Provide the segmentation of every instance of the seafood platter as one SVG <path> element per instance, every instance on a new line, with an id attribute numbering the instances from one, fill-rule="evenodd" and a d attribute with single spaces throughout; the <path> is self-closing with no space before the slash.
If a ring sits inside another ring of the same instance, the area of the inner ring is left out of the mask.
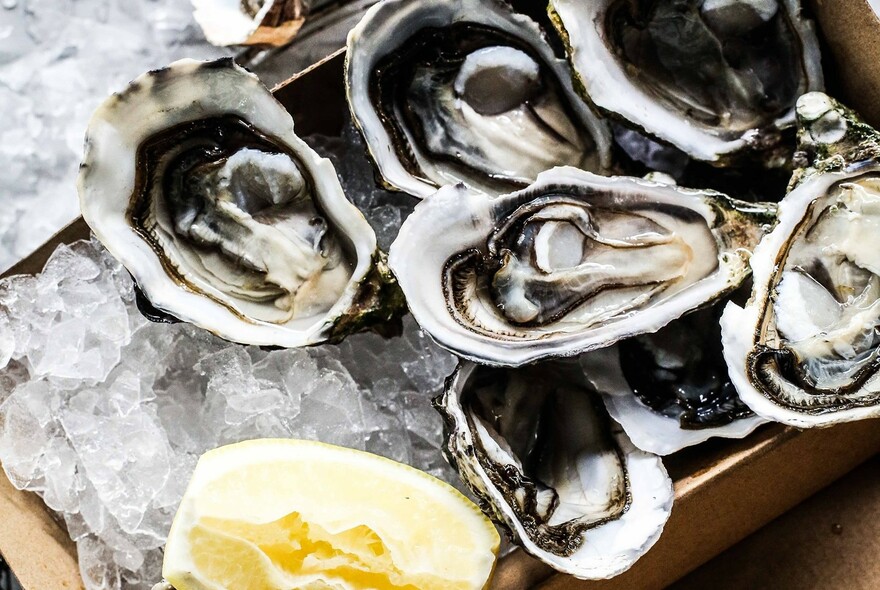
<path id="1" fill-rule="evenodd" d="M 91 233 L 132 274 L 142 312 L 157 322 L 187 322 L 234 343 L 284 348 L 339 342 L 354 332 L 386 329 L 407 312 L 436 343 L 460 359 L 434 404 L 444 423 L 444 453 L 477 503 L 518 549 L 500 560 L 494 587 L 613 587 L 615 576 L 646 588 L 666 585 L 880 449 L 880 320 L 880 134 L 827 88 L 822 65 L 831 63 L 810 10 L 797 0 L 551 0 L 546 9 L 494 0 L 384 0 L 369 10 L 340 53 L 271 91 L 231 58 L 212 62 L 180 61 L 141 76 L 105 101 L 90 122 L 78 184 L 83 218 L 55 242 Z M 313 132 L 332 133 L 350 119 L 360 134 L 378 185 L 410 196 L 415 206 L 386 252 L 330 164 L 300 138 Z M 750 506 L 749 490 L 780 484 L 779 500 Z M 736 507 L 712 522 L 697 522 L 715 500 Z M 19 270 L 39 269 L 39 252 Z M 680 547 L 705 535 L 705 548 Z"/>

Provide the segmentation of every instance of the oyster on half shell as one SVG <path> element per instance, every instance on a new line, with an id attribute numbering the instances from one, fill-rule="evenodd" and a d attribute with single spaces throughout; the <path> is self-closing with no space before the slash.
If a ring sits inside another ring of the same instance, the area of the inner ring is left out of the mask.
<path id="1" fill-rule="evenodd" d="M 587 98 L 611 117 L 617 118 L 679 148 L 695 159 L 729 165 L 736 155 L 751 152 L 766 166 L 784 165 L 793 151 L 782 144 L 781 131 L 794 126 L 796 98 L 806 92 L 824 88 L 818 43 L 812 22 L 803 17 L 799 0 L 550 0 L 550 16 L 567 46 L 569 57 Z"/>
<path id="2" fill-rule="evenodd" d="M 191 0 L 194 9 L 193 16 L 202 29 L 208 41 L 216 46 L 247 45 L 281 46 L 290 42 L 300 30 L 305 20 L 304 0 Z"/>
<path id="3" fill-rule="evenodd" d="M 583 355 L 578 359 L 590 385 L 601 394 L 611 417 L 621 425 L 633 443 L 642 450 L 660 455 L 667 455 L 715 437 L 726 438 L 742 438 L 767 421 L 752 412 L 739 398 L 729 376 L 722 352 L 719 317 L 728 297 L 711 306 L 692 312 L 672 322 L 654 333 L 632 337 L 613 346 Z M 744 300 L 750 290 L 748 282 L 734 292 L 733 300 Z"/>
<path id="4" fill-rule="evenodd" d="M 738 286 L 748 273 L 748 255 L 774 218 L 774 205 L 743 203 L 711 191 L 700 191 L 629 177 L 603 177 L 572 168 L 557 168 L 540 174 L 536 182 L 523 190 L 490 198 L 459 185 L 449 185 L 416 206 L 391 247 L 389 263 L 403 290 L 415 319 L 439 344 L 473 361 L 496 365 L 516 366 L 552 356 L 569 356 L 605 347 L 630 336 L 655 331 L 686 312 L 702 306 Z"/>
<path id="5" fill-rule="evenodd" d="M 828 426 L 838 422 L 880 416 L 880 134 L 861 121 L 854 113 L 822 93 L 810 93 L 800 98 L 797 107 L 801 150 L 798 157 L 805 166 L 795 173 L 790 192 L 779 205 L 779 225 L 758 246 L 751 261 L 754 279 L 754 293 L 744 308 L 729 303 L 722 318 L 725 357 L 741 397 L 758 415 L 798 427 Z"/>
<path id="6" fill-rule="evenodd" d="M 575 93 L 566 61 L 557 58 L 537 24 L 498 0 L 386 0 L 374 6 L 349 34 L 346 58 L 346 92 L 353 118 L 366 141 L 368 151 L 386 185 L 424 199 L 445 184 L 463 182 L 475 190 L 502 192 L 529 184 L 539 172 L 560 165 L 570 165 L 601 173 L 610 168 L 610 131 Z"/>
<path id="7" fill-rule="evenodd" d="M 635 448 L 617 424 L 610 420 L 598 396 L 589 390 L 576 360 L 556 360 L 514 369 L 491 368 L 463 361 L 447 381 L 444 394 L 434 402 L 445 422 L 447 456 L 480 502 L 483 511 L 511 533 L 513 539 L 528 552 L 561 572 L 588 579 L 610 578 L 626 570 L 656 542 L 670 513 L 673 499 L 672 482 L 659 458 Z"/>
<path id="8" fill-rule="evenodd" d="M 320 157 L 294 134 L 292 118 L 257 78 L 227 59 L 212 62 L 180 61 L 142 76 L 103 103 L 90 121 L 78 184 L 82 215 L 100 241 L 124 264 L 147 299 L 159 311 L 203 327 L 226 339 L 243 343 L 291 347 L 341 338 L 345 334 L 388 319 L 403 305 L 371 228 L 357 208 L 346 199 L 330 161 Z"/>

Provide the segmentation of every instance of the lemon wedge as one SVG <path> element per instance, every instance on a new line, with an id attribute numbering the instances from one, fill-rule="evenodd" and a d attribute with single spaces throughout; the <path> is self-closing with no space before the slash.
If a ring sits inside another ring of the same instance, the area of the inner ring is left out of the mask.
<path id="1" fill-rule="evenodd" d="M 414 468 L 368 453 L 315 442 L 283 439 L 263 439 L 225 446 L 202 455 L 172 525 L 164 553 L 163 576 L 178 590 L 292 590 L 296 589 L 463 590 L 487 588 L 499 546 L 499 535 L 477 506 L 447 484 Z"/>

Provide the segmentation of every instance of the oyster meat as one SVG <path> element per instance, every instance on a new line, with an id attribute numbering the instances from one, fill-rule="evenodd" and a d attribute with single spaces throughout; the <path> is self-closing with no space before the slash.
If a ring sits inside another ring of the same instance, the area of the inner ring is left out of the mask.
<path id="1" fill-rule="evenodd" d="M 291 116 L 253 75 L 226 59 L 212 62 L 181 61 L 139 77 L 123 92 L 113 95 L 96 112 L 90 123 L 78 185 L 83 216 L 100 241 L 124 264 L 151 305 L 161 312 L 198 325 L 235 342 L 291 347 L 337 338 L 372 321 L 388 319 L 400 303 L 372 230 L 360 212 L 346 199 L 331 163 L 316 154 L 294 134 Z"/>
<path id="2" fill-rule="evenodd" d="M 738 286 L 748 273 L 747 256 L 773 220 L 774 205 L 738 202 L 713 191 L 698 191 L 630 177 L 607 178 L 571 168 L 558 168 L 540 174 L 536 182 L 523 190 L 490 198 L 459 185 L 449 185 L 415 207 L 391 247 L 389 263 L 402 288 L 415 319 L 438 343 L 464 357 L 488 364 L 514 366 L 553 356 L 569 356 L 604 347 L 630 336 L 654 331 L 683 314 L 709 302 Z"/>
<path id="3" fill-rule="evenodd" d="M 740 400 L 730 379 L 722 353 L 719 317 L 728 297 L 712 306 L 692 312 L 651 334 L 640 335 L 620 342 L 614 346 L 583 355 L 579 360 L 592 387 L 601 394 L 611 417 L 622 426 L 633 443 L 640 449 L 660 455 L 667 455 L 714 437 L 729 438 L 742 438 L 767 421 L 757 416 Z M 749 293 L 743 286 L 734 294 Z"/>
<path id="4" fill-rule="evenodd" d="M 601 173 L 610 167 L 610 132 L 574 92 L 567 63 L 556 57 L 538 25 L 498 0 L 387 0 L 374 6 L 349 35 L 346 59 L 346 91 L 354 121 L 365 138 L 369 153 L 387 186 L 423 199 L 445 184 L 463 182 L 477 190 L 510 190 L 528 184 L 542 171 L 558 165 L 570 165 Z"/>
<path id="5" fill-rule="evenodd" d="M 743 308 L 730 303 L 723 316 L 724 353 L 741 398 L 757 413 L 766 418 L 799 427 L 820 426 L 880 415 L 880 236 L 880 135 L 857 118 L 855 114 L 824 94 L 811 92 L 798 100 L 801 159 L 810 164 L 795 173 L 792 189 L 780 204 L 779 225 L 759 245 L 752 259 L 755 288 L 751 299 Z"/>
<path id="6" fill-rule="evenodd" d="M 446 421 L 446 453 L 487 514 L 507 530 L 523 549 L 561 572 L 588 579 L 609 578 L 626 570 L 657 541 L 672 508 L 673 486 L 660 459 L 635 448 L 617 424 L 610 420 L 599 398 L 588 389 L 576 360 L 550 361 L 516 369 L 491 368 L 463 361 L 447 382 L 444 394 L 434 403 Z"/>
<path id="7" fill-rule="evenodd" d="M 587 98 L 603 111 L 681 149 L 695 159 L 729 165 L 742 152 L 758 152 L 758 159 L 767 166 L 779 166 L 789 159 L 792 151 L 782 143 L 781 131 L 794 126 L 796 98 L 806 92 L 824 88 L 819 49 L 812 22 L 802 16 L 799 0 L 550 0 L 551 18 L 565 41 L 569 57 Z"/>

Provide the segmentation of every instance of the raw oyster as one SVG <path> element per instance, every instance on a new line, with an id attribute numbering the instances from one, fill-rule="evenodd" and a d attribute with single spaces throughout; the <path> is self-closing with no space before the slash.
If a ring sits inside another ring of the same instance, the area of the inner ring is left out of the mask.
<path id="1" fill-rule="evenodd" d="M 610 578 L 628 569 L 659 537 L 672 508 L 673 484 L 659 458 L 636 449 L 620 428 L 606 414 L 599 398 L 586 387 L 581 369 L 574 360 L 551 361 L 516 369 L 500 369 L 462 362 L 447 382 L 444 394 L 434 403 L 446 421 L 446 454 L 480 502 L 484 512 L 509 531 L 516 542 L 528 552 L 562 572 L 581 578 L 595 579 Z"/>
<path id="2" fill-rule="evenodd" d="M 210 62 L 183 60 L 139 77 L 125 90 L 112 96 L 96 111 L 89 125 L 78 187 L 83 216 L 99 240 L 125 265 L 150 303 L 160 311 L 202 327 L 234 342 L 291 347 L 335 339 L 372 323 L 387 320 L 401 305 L 399 294 L 376 243 L 375 235 L 361 213 L 346 199 L 330 161 L 320 157 L 294 134 L 292 118 L 257 78 L 227 59 Z"/>
<path id="3" fill-rule="evenodd" d="M 713 191 L 700 191 L 629 177 L 603 177 L 572 168 L 558 168 L 540 174 L 536 182 L 523 190 L 490 198 L 459 185 L 449 185 L 416 206 L 390 249 L 389 264 L 400 283 L 415 319 L 439 344 L 466 358 L 485 364 L 515 366 L 553 356 L 569 356 L 610 345 L 632 335 L 655 331 L 674 319 L 736 288 L 748 273 L 748 255 L 773 220 L 774 205 L 738 202 Z"/>
<path id="4" fill-rule="evenodd" d="M 210 43 L 219 46 L 242 45 L 258 45 L 279 46 L 287 44 L 295 37 L 305 20 L 303 0 L 192 0 L 194 10 L 193 15 Z"/>
<path id="5" fill-rule="evenodd" d="M 719 317 L 727 298 L 711 307 L 692 312 L 652 334 L 645 334 L 622 341 L 614 346 L 583 355 L 579 360 L 591 386 L 602 395 L 609 413 L 624 429 L 633 443 L 642 450 L 660 455 L 666 455 L 715 437 L 742 438 L 766 421 L 758 417 L 740 400 L 730 379 L 722 353 Z M 734 293 L 744 291 L 743 286 Z"/>
<path id="6" fill-rule="evenodd" d="M 589 100 L 609 115 L 620 118 L 681 149 L 695 159 L 728 164 L 738 152 L 760 151 L 759 159 L 769 167 L 784 164 L 792 151 L 781 145 L 781 130 L 794 126 L 796 98 L 806 92 L 824 88 L 819 51 L 813 24 L 802 16 L 799 0 L 550 0 L 550 16 L 564 40 L 575 71 Z"/>
<path id="7" fill-rule="evenodd" d="M 369 153 L 387 186 L 423 199 L 447 183 L 464 182 L 475 190 L 507 191 L 526 185 L 540 172 L 558 165 L 571 165 L 601 173 L 610 167 L 610 132 L 574 92 L 567 63 L 556 57 L 537 24 L 497 0 L 386 0 L 373 7 L 349 35 L 346 59 L 346 91 L 354 121 L 365 138 Z"/>
<path id="8" fill-rule="evenodd" d="M 791 192 L 780 202 L 778 226 L 758 246 L 751 261 L 754 277 L 754 294 L 744 308 L 729 303 L 722 318 L 725 357 L 740 396 L 758 415 L 797 427 L 823 426 L 880 415 L 880 236 L 880 134 L 859 120 L 855 114 L 824 94 L 812 92 L 798 99 L 799 158 L 805 166 L 794 174 Z"/>

